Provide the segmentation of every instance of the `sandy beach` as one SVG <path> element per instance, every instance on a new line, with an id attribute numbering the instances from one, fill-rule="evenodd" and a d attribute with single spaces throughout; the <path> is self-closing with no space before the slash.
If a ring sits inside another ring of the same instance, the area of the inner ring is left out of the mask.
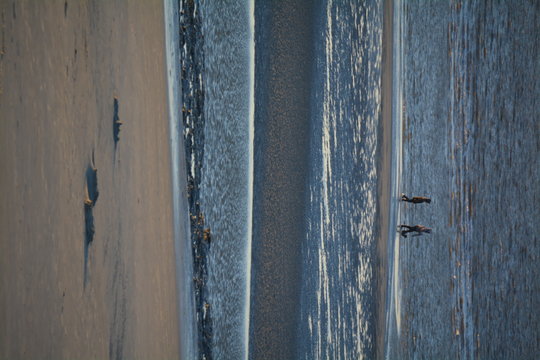
<path id="1" fill-rule="evenodd" d="M 46 2 L 1 2 L 0 105 L 0 187 L 3 199 L 0 206 L 0 358 L 177 358 L 179 330 L 175 276 L 167 100 L 167 84 L 164 55 L 163 5 L 161 1 L 81 2 L 55 1 Z M 85 245 L 85 222 L 86 170 L 90 165 L 97 169 L 98 198 L 92 205 L 94 231 L 93 240 Z M 122 122 L 116 146 L 113 134 L 114 98 L 118 100 L 118 119 Z"/>

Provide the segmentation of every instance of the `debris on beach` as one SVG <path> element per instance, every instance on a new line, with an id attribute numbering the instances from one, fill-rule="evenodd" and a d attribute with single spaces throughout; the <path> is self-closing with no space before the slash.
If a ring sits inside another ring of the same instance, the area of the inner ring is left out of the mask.
<path id="1" fill-rule="evenodd" d="M 86 174 L 86 196 L 85 203 L 92 207 L 95 205 L 99 196 L 97 177 L 97 169 L 94 164 L 94 157 L 92 154 L 92 163 L 87 167 Z"/>
<path id="2" fill-rule="evenodd" d="M 211 240 L 211 233 L 210 228 L 208 228 L 203 230 L 203 240 L 207 241 L 208 242 L 212 241 Z"/>
<path id="3" fill-rule="evenodd" d="M 210 309 L 210 305 L 209 303 L 205 303 L 203 309 L 203 319 L 206 319 L 208 313 Z"/>

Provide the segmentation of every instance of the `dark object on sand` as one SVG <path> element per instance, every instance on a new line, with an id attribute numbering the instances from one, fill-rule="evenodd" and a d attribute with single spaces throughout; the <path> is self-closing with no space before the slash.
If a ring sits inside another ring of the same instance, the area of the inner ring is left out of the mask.
<path id="1" fill-rule="evenodd" d="M 119 140 L 119 137 L 120 127 L 123 123 L 119 118 L 118 111 L 119 113 L 119 105 L 118 98 L 114 97 L 114 105 L 113 126 L 113 133 L 115 145 L 115 148 Z"/>
<path id="2" fill-rule="evenodd" d="M 94 231 L 94 227 L 93 208 L 99 196 L 97 181 L 97 169 L 92 165 L 88 166 L 86 173 L 86 190 L 87 194 L 84 202 L 85 220 L 85 244 L 87 245 L 93 241 Z"/>
<path id="3" fill-rule="evenodd" d="M 426 233 L 430 234 L 432 230 L 431 228 L 426 227 L 422 225 L 418 225 L 412 226 L 402 224 L 402 225 L 399 226 L 401 235 L 406 238 L 408 233 L 412 232 L 416 232 L 417 233 L 412 236 L 420 236 Z"/>
<path id="4" fill-rule="evenodd" d="M 94 165 L 94 155 L 92 155 L 92 164 L 89 165 L 86 171 L 86 196 L 84 201 L 85 223 L 85 244 L 87 245 L 93 241 L 94 231 L 94 226 L 93 209 L 96 203 L 99 196 L 98 186 L 97 179 L 97 170 Z"/>
<path id="5" fill-rule="evenodd" d="M 89 165 L 86 171 L 86 180 L 87 184 L 86 188 L 87 192 L 85 202 L 85 204 L 89 204 L 92 208 L 94 206 L 99 196 L 98 186 L 97 179 L 97 169 L 94 167 L 93 160 L 91 165 Z"/>
<path id="6" fill-rule="evenodd" d="M 95 232 L 93 210 L 99 196 L 97 177 L 97 170 L 94 164 L 94 154 L 92 154 L 92 162 L 88 167 L 86 171 L 86 194 L 84 202 L 85 231 L 84 252 L 84 284 L 86 287 L 87 279 L 88 249 L 93 240 Z"/>
<path id="7" fill-rule="evenodd" d="M 412 203 L 416 204 L 421 203 L 431 203 L 431 199 L 427 197 L 417 196 L 410 198 L 408 197 L 404 194 L 402 194 L 401 201 L 409 202 Z"/>

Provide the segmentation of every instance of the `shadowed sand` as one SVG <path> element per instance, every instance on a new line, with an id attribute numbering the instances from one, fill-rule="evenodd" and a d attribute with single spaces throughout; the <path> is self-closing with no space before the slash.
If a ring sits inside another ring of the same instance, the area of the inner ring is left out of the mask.
<path id="1" fill-rule="evenodd" d="M 0 92 L 0 189 L 2 193 L 0 210 L 0 358 L 178 358 L 178 322 L 174 254 L 168 133 L 167 86 L 165 74 L 163 8 L 162 1 L 46 1 L 4 2 L 0 4 L 1 19 Z M 85 222 L 86 170 L 91 163 L 94 152 L 100 194 L 92 209 L 94 231 L 93 240 L 85 245 Z M 120 102 L 123 125 L 116 151 L 112 126 L 115 96 Z"/>

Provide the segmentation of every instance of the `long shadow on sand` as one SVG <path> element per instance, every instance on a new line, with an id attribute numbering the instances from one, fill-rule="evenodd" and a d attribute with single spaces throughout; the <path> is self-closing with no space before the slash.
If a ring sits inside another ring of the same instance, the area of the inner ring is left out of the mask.
<path id="1" fill-rule="evenodd" d="M 97 170 L 94 165 L 94 156 L 92 156 L 92 163 L 87 167 L 86 174 L 86 197 L 84 203 L 85 229 L 84 252 L 84 287 L 87 283 L 88 253 L 89 247 L 93 241 L 95 232 L 93 210 L 99 195 L 97 179 Z"/>

